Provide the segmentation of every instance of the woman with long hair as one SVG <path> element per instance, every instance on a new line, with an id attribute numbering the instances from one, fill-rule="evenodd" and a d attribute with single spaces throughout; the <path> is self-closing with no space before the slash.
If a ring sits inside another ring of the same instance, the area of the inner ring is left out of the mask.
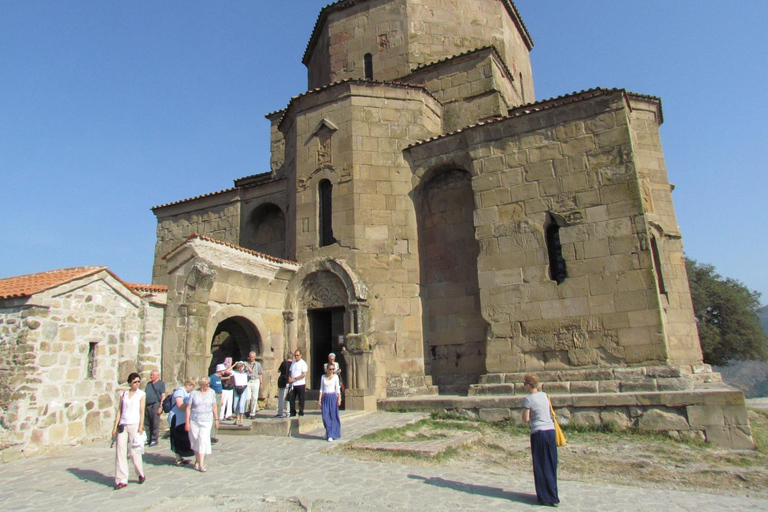
<path id="1" fill-rule="evenodd" d="M 205 455 L 211 454 L 211 430 L 214 424 L 218 427 L 219 422 L 217 409 L 215 392 L 209 386 L 210 382 L 208 377 L 202 377 L 198 380 L 199 388 L 190 394 L 189 403 L 186 409 L 186 416 L 185 429 L 189 435 L 191 447 L 195 454 L 195 468 L 202 472 L 206 471 L 204 464 Z"/>
<path id="2" fill-rule="evenodd" d="M 341 403 L 341 398 L 339 378 L 336 372 L 336 367 L 334 363 L 328 363 L 326 366 L 326 373 L 321 379 L 319 398 L 318 403 L 321 407 L 322 418 L 324 426 L 326 430 L 326 439 L 330 442 L 341 437 L 341 430 L 339 410 Z"/>

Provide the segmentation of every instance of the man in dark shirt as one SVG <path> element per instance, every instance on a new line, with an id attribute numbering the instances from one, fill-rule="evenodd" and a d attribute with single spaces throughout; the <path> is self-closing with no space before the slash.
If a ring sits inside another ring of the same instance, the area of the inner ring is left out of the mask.
<path id="1" fill-rule="evenodd" d="M 152 370 L 150 374 L 150 382 L 145 386 L 146 399 L 144 429 L 147 436 L 147 445 L 151 447 L 158 444 L 160 416 L 162 412 L 162 403 L 165 397 L 166 391 L 165 384 L 159 377 L 160 375 L 158 370 Z"/>
<path id="2" fill-rule="evenodd" d="M 290 385 L 288 383 L 288 379 L 291 365 L 293 361 L 291 353 L 288 353 L 278 369 L 279 375 L 277 383 L 278 385 L 278 412 L 276 417 L 288 417 L 288 411 L 285 406 L 287 395 L 290 389 Z"/>

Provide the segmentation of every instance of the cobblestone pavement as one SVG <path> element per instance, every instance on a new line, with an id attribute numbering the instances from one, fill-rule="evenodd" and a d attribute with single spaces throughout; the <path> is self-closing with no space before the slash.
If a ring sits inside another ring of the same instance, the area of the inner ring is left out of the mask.
<path id="1" fill-rule="evenodd" d="M 139 487 L 133 474 L 128 487 L 119 491 L 113 491 L 114 453 L 105 442 L 85 445 L 0 466 L 0 511 L 32 509 L 81 512 L 100 509 L 113 511 L 180 510 L 191 512 L 215 510 L 283 512 L 396 511 L 521 511 L 541 509 L 536 503 L 532 477 L 510 476 L 413 465 L 369 462 L 346 458 L 326 452 L 331 444 L 323 440 L 323 430 L 296 438 L 282 438 L 255 436 L 222 436 L 206 464 L 209 471 L 205 474 L 171 465 L 173 458 L 166 441 L 146 452 L 144 459 L 147 481 Z M 595 484 L 560 480 L 561 510 L 584 511 L 695 511 L 768 510 L 768 500 Z M 400 425 L 424 416 L 416 413 L 379 413 L 343 419 L 343 442 L 381 428 Z"/>

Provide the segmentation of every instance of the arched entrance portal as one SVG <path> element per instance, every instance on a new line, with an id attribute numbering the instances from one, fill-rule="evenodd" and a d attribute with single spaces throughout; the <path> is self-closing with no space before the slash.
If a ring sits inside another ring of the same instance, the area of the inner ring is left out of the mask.
<path id="1" fill-rule="evenodd" d="M 223 363 L 226 357 L 231 357 L 233 362 L 246 360 L 250 351 L 256 352 L 257 356 L 261 355 L 261 339 L 257 329 L 250 321 L 242 317 L 232 317 L 221 322 L 216 330 L 211 343 L 211 360 L 209 366 L 209 375 L 213 373 L 217 364 Z"/>

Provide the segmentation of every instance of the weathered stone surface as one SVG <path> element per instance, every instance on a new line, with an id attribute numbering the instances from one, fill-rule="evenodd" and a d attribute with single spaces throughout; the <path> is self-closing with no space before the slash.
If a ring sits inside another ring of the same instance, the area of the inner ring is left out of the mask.
<path id="1" fill-rule="evenodd" d="M 690 426 L 684 415 L 680 412 L 669 410 L 651 409 L 645 411 L 638 421 L 638 428 L 649 431 L 688 430 Z"/>

